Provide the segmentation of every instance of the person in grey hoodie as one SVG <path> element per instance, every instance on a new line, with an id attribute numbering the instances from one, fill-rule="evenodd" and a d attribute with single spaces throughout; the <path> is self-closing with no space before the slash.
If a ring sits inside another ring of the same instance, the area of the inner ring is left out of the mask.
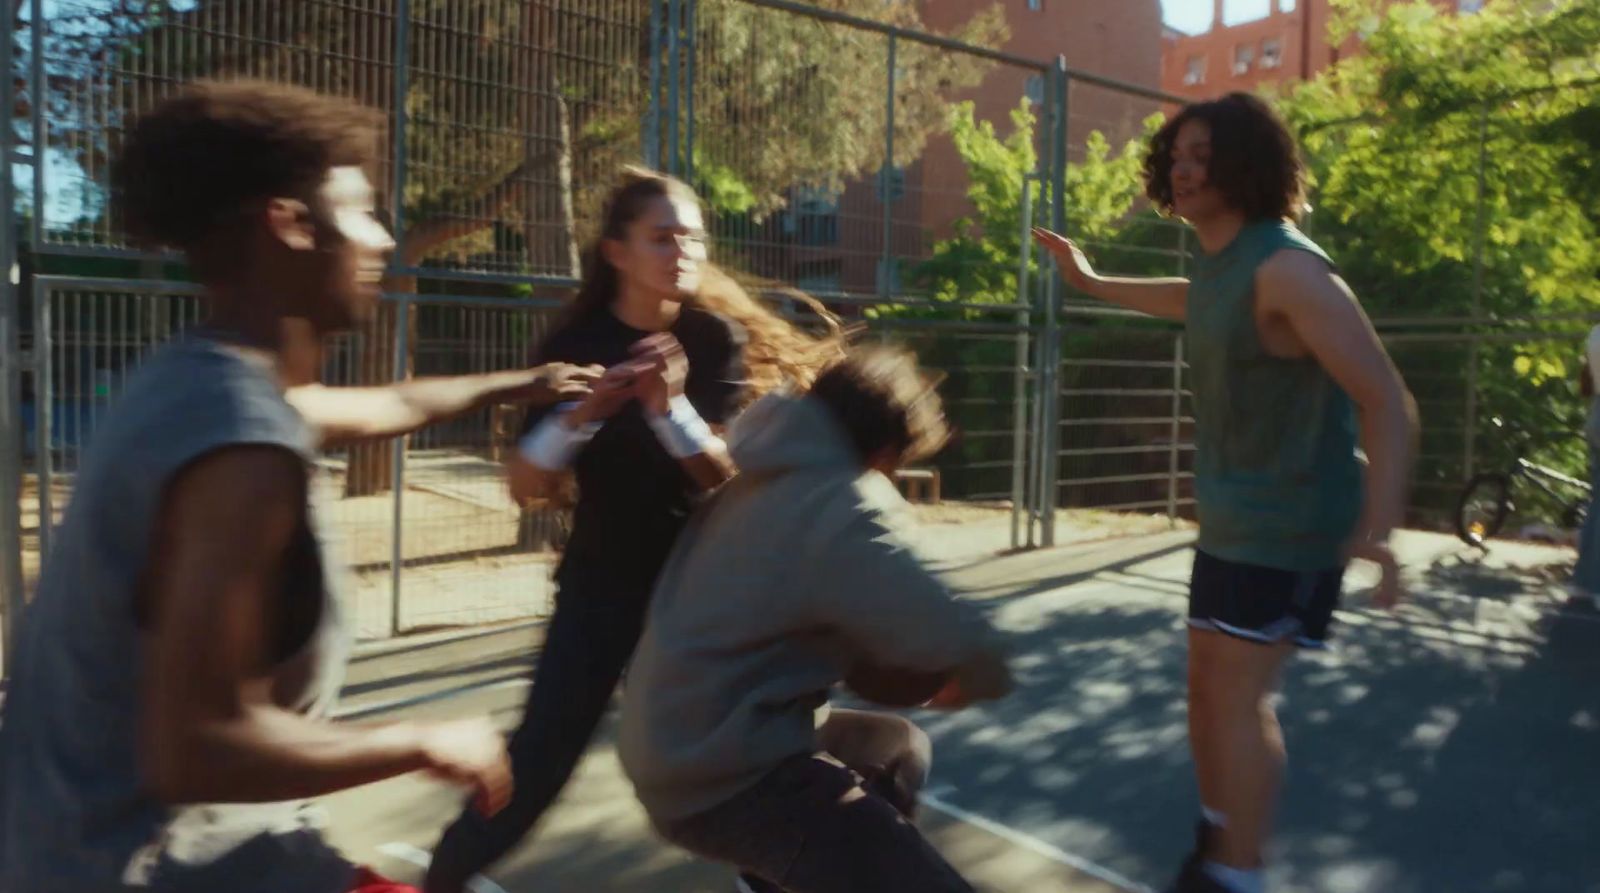
<path id="1" fill-rule="evenodd" d="M 619 748 L 622 763 L 656 829 L 665 839 L 701 856 L 738 866 L 743 890 L 935 892 L 972 889 L 907 820 L 928 770 L 928 739 L 913 723 L 892 714 L 828 708 L 828 691 L 855 673 L 944 673 L 946 681 L 933 704 L 951 708 L 1004 695 L 1012 684 L 997 637 L 977 609 L 960 601 L 896 535 L 907 509 L 889 476 L 901 464 L 933 453 L 947 438 L 939 401 L 909 354 L 885 348 L 859 348 L 821 374 L 807 394 L 771 394 L 739 416 L 730 432 L 729 449 L 741 472 L 690 522 L 659 577 L 624 699 Z"/>

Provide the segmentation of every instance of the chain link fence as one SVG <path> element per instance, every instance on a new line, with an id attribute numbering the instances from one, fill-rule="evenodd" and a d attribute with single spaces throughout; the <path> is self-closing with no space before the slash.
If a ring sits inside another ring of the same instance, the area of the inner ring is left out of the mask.
<path id="1" fill-rule="evenodd" d="M 1098 176 L 1133 183 L 1138 142 L 1174 97 L 1069 68 L 1063 59 L 1028 59 L 875 20 L 778 0 L 25 0 L 1 52 L 21 76 L 1 85 L 17 111 L 2 148 L 14 175 L 0 180 L 0 205 L 9 210 L 0 261 L 18 271 L 0 304 L 0 580 L 10 618 L 22 603 L 96 421 L 144 353 L 201 319 L 199 294 L 175 260 L 132 251 L 117 228 L 106 172 L 128 122 L 194 77 L 248 75 L 292 82 L 355 99 L 377 110 L 384 124 L 376 183 L 399 245 L 381 318 L 331 345 L 323 378 L 331 384 L 380 384 L 404 377 L 494 370 L 524 363 L 579 274 L 578 248 L 594 235 L 602 201 L 620 164 L 638 161 L 685 177 L 705 198 L 715 259 L 801 321 L 805 314 L 784 290 L 798 287 L 874 337 L 906 344 L 945 378 L 941 390 L 958 436 L 915 480 L 998 525 L 1001 545 L 1052 545 L 1058 509 L 1104 509 L 1181 519 L 1192 514 L 1193 419 L 1180 329 L 1070 296 L 1027 235 L 1035 222 L 1077 237 L 1104 273 L 1184 276 L 1195 248 L 1184 227 L 1149 213 L 1135 195 L 1109 209 L 1085 200 Z M 497 471 L 519 418 L 504 406 L 462 417 L 390 446 L 332 452 L 321 460 L 317 487 L 339 546 L 355 570 L 352 613 L 362 637 L 539 615 L 548 609 L 550 562 L 563 534 L 560 512 L 512 505 Z M 1438 319 L 1380 326 L 1423 409 L 1424 437 L 1413 521 L 1448 527 L 1460 485 L 1477 468 L 1507 466 L 1522 441 L 1489 433 L 1482 422 L 1521 398 L 1513 388 L 1480 388 L 1496 371 L 1580 342 L 1582 324 Z M 980 98 L 971 115 L 1021 160 L 975 189 L 951 113 Z M 1582 462 L 1572 417 L 1552 421 L 1527 450 L 1569 469 Z M 1015 109 L 1033 130 L 1021 147 L 1007 142 Z M 1517 506 L 1532 519 L 1546 512 L 1533 497 Z"/>

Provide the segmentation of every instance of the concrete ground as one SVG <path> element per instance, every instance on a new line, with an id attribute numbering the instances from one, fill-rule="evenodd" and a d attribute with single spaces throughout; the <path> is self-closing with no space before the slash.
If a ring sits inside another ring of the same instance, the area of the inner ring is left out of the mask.
<path id="1" fill-rule="evenodd" d="M 1590 845 L 1600 821 L 1600 612 L 1567 603 L 1557 584 L 1571 551 L 1503 543 L 1481 557 L 1442 535 L 1406 534 L 1400 542 L 1413 597 L 1392 615 L 1367 608 L 1365 573 L 1353 571 L 1333 651 L 1299 659 L 1287 678 L 1282 714 L 1292 762 L 1269 873 L 1272 890 L 1328 893 L 1600 893 L 1600 854 Z M 927 832 L 956 865 L 985 891 L 1113 891 L 1160 887 L 1187 846 L 1196 801 L 1186 749 L 1182 695 L 1184 585 L 1192 556 L 1185 531 L 992 558 L 947 559 L 948 573 L 1014 637 L 1019 690 L 1002 703 L 957 714 L 917 714 L 936 742 Z M 615 763 L 608 728 L 540 832 L 492 872 L 492 881 L 506 891 L 722 891 L 732 889 L 727 871 L 699 864 L 652 838 Z M 489 714 L 513 724 L 539 629 L 526 627 L 466 640 L 410 640 L 367 654 L 354 668 L 346 706 L 361 716 Z M 352 856 L 407 879 L 457 805 L 459 796 L 431 782 L 408 777 L 330 798 L 337 840 Z M 396 710 L 393 702 L 437 698 Z"/>

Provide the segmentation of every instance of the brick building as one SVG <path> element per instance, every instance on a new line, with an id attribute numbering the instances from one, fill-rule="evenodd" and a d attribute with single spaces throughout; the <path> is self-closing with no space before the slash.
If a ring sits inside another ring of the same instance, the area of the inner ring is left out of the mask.
<path id="1" fill-rule="evenodd" d="M 949 136 L 935 135 L 917 162 L 891 174 L 886 184 L 877 176 L 850 185 L 839 195 L 797 190 L 780 223 L 788 249 L 783 270 L 771 273 L 816 293 L 876 294 L 881 287 L 900 292 L 899 276 L 917 260 L 927 257 L 935 240 L 949 236 L 956 220 L 970 213 L 965 167 Z M 1064 54 L 1070 67 L 1152 88 L 1160 83 L 1162 34 L 1160 0 L 994 0 L 1006 10 L 1011 36 L 1003 50 L 1019 56 L 1049 60 Z M 1159 110 L 1159 104 L 1079 84 L 1069 94 L 1069 153 L 1076 156 L 1090 130 L 1100 130 L 1117 145 L 1139 131 L 1142 119 Z M 979 86 L 952 99 L 973 101 L 978 118 L 993 122 L 1002 135 L 1011 129 L 1010 115 L 1024 96 L 1043 102 L 1045 80 L 1021 69 L 997 64 Z M 955 0 L 921 0 L 924 23 L 935 32 L 946 32 L 970 18 L 977 4 Z M 883 263 L 885 192 L 890 200 L 892 262 Z"/>
<path id="2" fill-rule="evenodd" d="M 1268 16 L 1224 25 L 1225 0 L 1214 0 L 1213 26 L 1202 34 L 1186 34 L 1169 27 L 1163 29 L 1161 87 L 1169 93 L 1200 99 L 1235 91 L 1253 91 L 1263 86 L 1309 80 L 1344 57 L 1360 52 L 1360 36 L 1353 35 L 1337 46 L 1328 40 L 1331 0 L 1272 0 Z M 1441 9 L 1469 13 L 1479 10 L 1486 0 L 1433 0 Z"/>

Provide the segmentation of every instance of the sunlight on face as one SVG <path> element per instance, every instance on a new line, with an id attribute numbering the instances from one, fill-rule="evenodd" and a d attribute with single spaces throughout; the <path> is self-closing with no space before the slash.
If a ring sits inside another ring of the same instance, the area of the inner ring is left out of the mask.
<path id="1" fill-rule="evenodd" d="M 629 225 L 627 237 L 617 258 L 618 271 L 628 283 L 668 300 L 682 300 L 698 291 L 707 257 L 707 247 L 703 214 L 697 203 L 688 197 L 664 196 L 652 201 L 643 214 Z"/>

